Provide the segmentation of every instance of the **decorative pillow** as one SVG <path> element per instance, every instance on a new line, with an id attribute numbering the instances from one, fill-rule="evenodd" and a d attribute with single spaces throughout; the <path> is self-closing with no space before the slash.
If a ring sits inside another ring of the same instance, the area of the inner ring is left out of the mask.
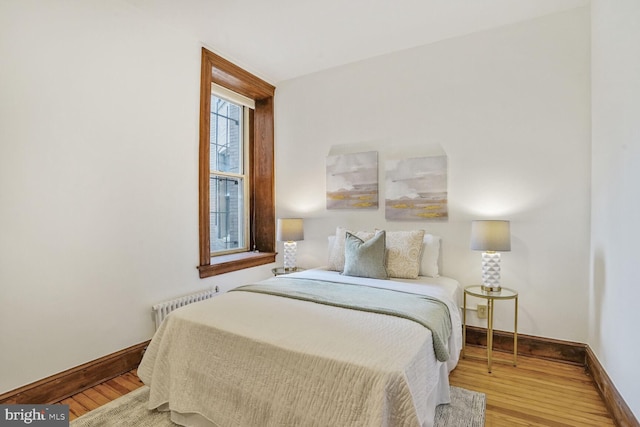
<path id="1" fill-rule="evenodd" d="M 328 265 L 328 269 L 342 272 L 344 268 L 345 256 L 345 241 L 347 229 L 341 227 L 337 227 L 336 232 L 336 236 L 330 251 L 329 254 Z M 368 240 L 374 236 L 374 232 L 359 231 L 351 233 L 365 241 Z"/>
<path id="2" fill-rule="evenodd" d="M 420 276 L 439 277 L 439 265 L 440 245 L 441 237 L 430 234 L 424 234 L 420 267 Z"/>
<path id="3" fill-rule="evenodd" d="M 413 231 L 395 231 L 386 233 L 387 263 L 387 272 L 390 277 L 414 279 L 418 277 L 420 270 L 420 263 L 425 230 L 415 230 Z"/>
<path id="4" fill-rule="evenodd" d="M 378 279 L 389 279 L 385 265 L 386 240 L 385 231 L 380 231 L 374 237 L 366 241 L 349 232 L 346 232 L 345 245 L 345 260 L 343 275 L 363 277 Z"/>

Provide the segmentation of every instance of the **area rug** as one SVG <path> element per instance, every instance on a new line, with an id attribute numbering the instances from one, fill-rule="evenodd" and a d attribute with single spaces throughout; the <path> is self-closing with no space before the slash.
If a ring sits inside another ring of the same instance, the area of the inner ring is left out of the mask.
<path id="1" fill-rule="evenodd" d="M 71 422 L 69 426 L 76 427 L 111 426 L 116 427 L 173 427 L 177 425 L 172 423 L 168 412 L 149 411 L 146 407 L 149 395 L 149 389 L 146 385 L 88 413 Z M 485 409 L 486 399 L 485 394 L 451 386 L 451 404 L 438 406 L 436 410 L 435 427 L 484 427 Z"/>

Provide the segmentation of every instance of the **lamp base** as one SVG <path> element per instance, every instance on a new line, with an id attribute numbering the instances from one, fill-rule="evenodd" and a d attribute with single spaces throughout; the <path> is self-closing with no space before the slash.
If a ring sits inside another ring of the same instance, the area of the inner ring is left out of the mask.
<path id="1" fill-rule="evenodd" d="M 482 277 L 483 281 L 482 290 L 486 292 L 498 292 L 501 290 L 500 285 L 501 268 L 500 267 L 500 252 L 486 251 L 482 253 Z"/>
<path id="2" fill-rule="evenodd" d="M 297 243 L 294 241 L 285 241 L 284 244 L 284 267 L 286 271 L 295 270 L 296 268 L 296 253 Z"/>

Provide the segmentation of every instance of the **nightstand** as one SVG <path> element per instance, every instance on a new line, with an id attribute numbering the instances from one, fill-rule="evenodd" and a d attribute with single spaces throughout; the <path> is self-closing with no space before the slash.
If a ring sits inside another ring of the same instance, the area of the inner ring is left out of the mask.
<path id="1" fill-rule="evenodd" d="M 275 276 L 293 273 L 297 272 L 304 271 L 304 269 L 298 267 L 290 268 L 280 267 L 276 267 L 271 270 L 274 275 Z"/>
<path id="2" fill-rule="evenodd" d="M 487 336 L 487 354 L 488 372 L 491 373 L 492 367 L 493 326 L 494 304 L 496 300 L 514 300 L 514 330 L 513 334 L 514 338 L 513 349 L 513 366 L 517 366 L 517 332 L 518 310 L 518 292 L 512 289 L 502 287 L 500 291 L 494 292 L 484 291 L 480 285 L 475 285 L 464 288 L 463 311 L 463 339 L 462 356 L 465 357 L 466 339 L 467 295 L 487 300 L 487 317 L 488 321 Z"/>

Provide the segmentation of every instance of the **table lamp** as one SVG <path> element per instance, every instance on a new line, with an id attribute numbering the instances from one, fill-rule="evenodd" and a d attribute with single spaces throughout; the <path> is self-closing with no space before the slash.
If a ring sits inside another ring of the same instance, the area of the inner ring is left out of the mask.
<path id="1" fill-rule="evenodd" d="M 296 257 L 297 241 L 304 240 L 303 219 L 299 218 L 279 218 L 277 221 L 277 241 L 284 241 L 284 266 L 285 270 L 296 270 Z"/>
<path id="2" fill-rule="evenodd" d="M 472 221 L 471 236 L 471 250 L 482 250 L 482 277 L 483 281 L 482 290 L 488 292 L 498 292 L 501 290 L 500 281 L 500 252 L 506 251 L 510 251 L 510 222 L 502 220 L 477 220 Z"/>

